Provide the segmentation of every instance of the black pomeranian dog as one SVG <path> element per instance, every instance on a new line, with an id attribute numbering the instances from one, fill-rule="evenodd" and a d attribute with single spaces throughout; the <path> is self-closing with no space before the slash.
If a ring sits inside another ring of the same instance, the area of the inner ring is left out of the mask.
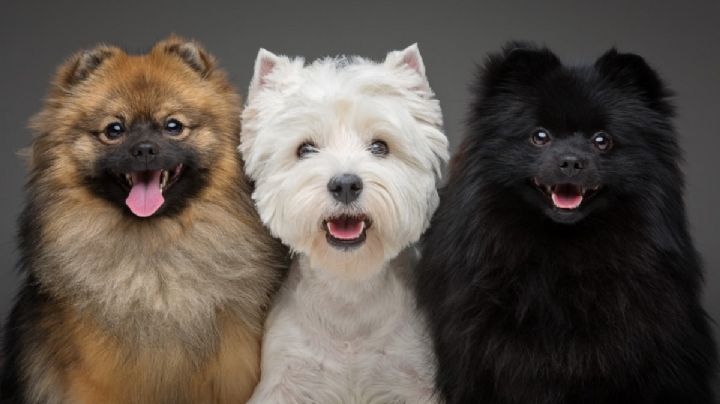
<path id="1" fill-rule="evenodd" d="M 468 133 L 451 164 L 449 181 L 425 242 L 424 256 L 418 270 L 418 300 L 428 316 L 438 360 L 437 387 L 448 403 L 499 404 L 626 404 L 704 404 L 713 402 L 712 384 L 717 368 L 717 355 L 710 322 L 699 301 L 703 272 L 687 229 L 683 198 L 683 177 L 678 165 L 681 153 L 671 120 L 674 113 L 665 84 L 640 56 L 609 50 L 590 66 L 568 67 L 548 49 L 514 41 L 488 59 L 480 74 L 470 115 Z"/>

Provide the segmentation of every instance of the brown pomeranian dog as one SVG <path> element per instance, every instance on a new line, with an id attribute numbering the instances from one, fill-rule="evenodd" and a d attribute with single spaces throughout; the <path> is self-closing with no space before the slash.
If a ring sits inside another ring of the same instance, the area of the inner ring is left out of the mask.
<path id="1" fill-rule="evenodd" d="M 31 122 L 37 135 L 32 144 L 30 175 L 20 233 L 21 268 L 26 278 L 6 327 L 4 353 L 6 364 L 2 379 L 1 394 L 15 403 L 245 403 L 259 378 L 259 350 L 265 310 L 286 263 L 287 252 L 263 229 L 250 198 L 251 185 L 243 174 L 238 154 L 240 101 L 212 57 L 195 43 L 172 37 L 155 45 L 147 55 L 132 56 L 117 48 L 104 46 L 76 54 L 59 69 L 43 110 Z"/>

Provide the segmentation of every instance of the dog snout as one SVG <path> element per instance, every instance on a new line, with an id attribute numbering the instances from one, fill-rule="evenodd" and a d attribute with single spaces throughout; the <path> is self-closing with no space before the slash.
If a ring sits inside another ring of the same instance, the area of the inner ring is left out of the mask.
<path id="1" fill-rule="evenodd" d="M 360 177 L 354 174 L 343 174 L 332 178 L 327 185 L 328 190 L 336 200 L 345 204 L 349 204 L 358 199 L 363 189 L 363 183 Z"/>
<path id="2" fill-rule="evenodd" d="M 558 161 L 558 166 L 561 172 L 565 175 L 569 177 L 573 177 L 580 173 L 584 169 L 587 164 L 585 160 L 575 155 L 569 154 L 559 156 Z"/>
<path id="3" fill-rule="evenodd" d="M 142 141 L 137 143 L 130 148 L 130 152 L 133 157 L 142 162 L 148 163 L 154 160 L 159 152 L 159 144 L 149 141 Z"/>

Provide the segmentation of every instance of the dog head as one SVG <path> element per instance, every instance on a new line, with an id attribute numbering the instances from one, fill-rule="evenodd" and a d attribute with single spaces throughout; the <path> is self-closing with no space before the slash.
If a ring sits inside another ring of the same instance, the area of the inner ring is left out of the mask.
<path id="1" fill-rule="evenodd" d="M 390 52 L 381 64 L 358 58 L 323 59 L 306 66 L 302 59 L 291 59 L 260 50 L 249 92 L 248 103 L 244 112 L 240 149 L 246 162 L 246 171 L 257 183 L 253 196 L 263 221 L 275 235 L 294 250 L 306 254 L 313 266 L 353 276 L 379 270 L 384 262 L 396 256 L 401 249 L 419 239 L 438 203 L 436 185 L 448 156 L 446 138 L 441 130 L 442 118 L 440 107 L 429 86 L 418 47 L 414 45 L 402 51 Z"/>
<path id="2" fill-rule="evenodd" d="M 520 198 L 555 222 L 568 224 L 578 222 L 596 210 L 611 206 L 622 208 L 638 201 L 650 200 L 656 194 L 654 186 L 675 175 L 677 146 L 669 119 L 673 112 L 667 100 L 668 92 L 656 74 L 640 56 L 609 50 L 591 66 L 567 67 L 548 49 L 521 43 L 511 43 L 502 53 L 491 56 L 483 69 L 471 118 L 471 136 L 463 158 L 477 161 L 481 167 L 478 176 L 511 199 Z"/>
<path id="3" fill-rule="evenodd" d="M 197 44 L 172 37 L 157 44 L 147 55 L 132 56 L 115 47 L 102 46 L 76 54 L 59 69 L 45 109 L 33 119 L 33 126 L 38 133 L 33 152 L 34 179 L 57 189 L 76 190 L 75 195 L 140 218 L 170 216 L 183 210 L 189 202 L 217 178 L 224 175 L 236 176 L 237 158 L 228 155 L 239 141 L 239 101 L 221 72 L 215 69 L 214 59 Z"/>

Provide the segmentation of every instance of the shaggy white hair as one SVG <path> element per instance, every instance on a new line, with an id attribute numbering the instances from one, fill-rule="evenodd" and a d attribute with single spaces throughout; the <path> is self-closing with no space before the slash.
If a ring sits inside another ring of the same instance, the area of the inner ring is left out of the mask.
<path id="1" fill-rule="evenodd" d="M 418 257 L 413 245 L 425 230 L 438 203 L 437 184 L 448 157 L 448 141 L 442 130 L 442 113 L 425 76 L 425 69 L 416 44 L 404 50 L 391 52 L 381 64 L 357 57 L 326 58 L 305 66 L 303 59 L 291 59 L 260 49 L 243 119 L 240 151 L 244 157 L 246 173 L 257 183 L 253 196 L 264 224 L 296 254 L 289 277 L 276 298 L 266 324 L 262 361 L 262 377 L 251 403 L 420 403 L 436 401 L 433 391 L 434 361 L 422 319 L 415 308 L 407 274 Z M 362 246 L 352 249 L 337 248 L 327 241 L 324 220 L 342 215 L 366 215 L 372 222 Z M 360 197 L 350 205 L 337 202 L 328 190 L 329 179 L 342 174 L 355 174 L 363 181 Z M 389 154 L 381 157 L 370 152 L 369 146 L 378 140 L 387 143 Z M 305 143 L 314 145 L 315 153 L 298 159 L 298 148 Z"/>

